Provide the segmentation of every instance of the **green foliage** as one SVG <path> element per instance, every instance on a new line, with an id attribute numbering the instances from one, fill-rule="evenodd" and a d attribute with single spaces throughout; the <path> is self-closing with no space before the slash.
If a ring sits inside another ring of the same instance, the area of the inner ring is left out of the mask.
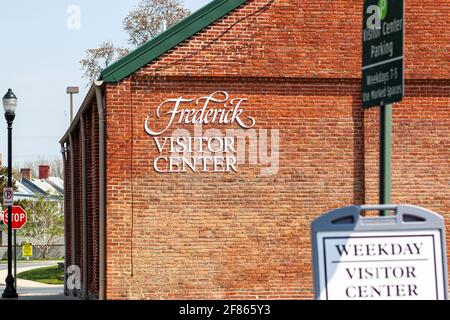
<path id="1" fill-rule="evenodd" d="M 19 235 L 23 237 L 29 237 L 32 241 L 33 246 L 38 247 L 41 253 L 41 258 L 45 259 L 52 244 L 53 245 L 58 236 L 62 236 L 64 233 L 64 217 L 59 207 L 60 203 L 45 197 L 39 197 L 36 201 L 26 200 L 19 201 L 18 205 L 20 205 L 24 208 L 28 215 L 27 223 L 23 229 L 19 231 Z"/>

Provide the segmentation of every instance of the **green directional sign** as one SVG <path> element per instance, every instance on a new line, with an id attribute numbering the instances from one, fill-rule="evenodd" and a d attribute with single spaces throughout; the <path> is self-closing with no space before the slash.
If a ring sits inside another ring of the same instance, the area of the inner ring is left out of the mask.
<path id="1" fill-rule="evenodd" d="M 379 106 L 385 105 L 401 101 L 404 94 L 404 0 L 364 0 L 363 27 L 363 50 L 362 83 L 362 102 L 364 107 Z"/>

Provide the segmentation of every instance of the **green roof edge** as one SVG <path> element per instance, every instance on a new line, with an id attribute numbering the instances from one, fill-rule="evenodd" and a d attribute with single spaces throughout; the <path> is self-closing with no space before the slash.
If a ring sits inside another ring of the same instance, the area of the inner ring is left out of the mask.
<path id="1" fill-rule="evenodd" d="M 248 0 L 215 0 L 202 8 L 157 36 L 145 44 L 114 63 L 102 71 L 100 75 L 100 80 L 109 83 L 113 83 L 118 82 L 130 75 L 176 46 L 187 39 L 213 23 L 246 2 Z"/>

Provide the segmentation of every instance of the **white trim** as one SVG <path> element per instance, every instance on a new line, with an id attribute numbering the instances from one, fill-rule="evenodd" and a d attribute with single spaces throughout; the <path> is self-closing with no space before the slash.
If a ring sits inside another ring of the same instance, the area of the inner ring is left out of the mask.
<path id="1" fill-rule="evenodd" d="M 369 65 L 363 67 L 362 70 L 364 70 L 377 66 L 385 64 L 399 60 L 404 58 L 403 54 L 402 56 L 401 56 L 387 60 L 376 63 Z"/>

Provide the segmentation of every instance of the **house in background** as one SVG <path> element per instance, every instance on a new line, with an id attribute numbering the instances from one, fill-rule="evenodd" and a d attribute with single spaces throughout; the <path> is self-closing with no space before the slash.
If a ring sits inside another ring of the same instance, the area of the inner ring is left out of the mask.
<path id="1" fill-rule="evenodd" d="M 58 202 L 58 208 L 62 215 L 63 214 L 64 182 L 60 177 L 50 177 L 50 165 L 39 165 L 39 177 L 33 178 L 31 168 L 24 168 L 20 170 L 21 178 L 15 181 L 16 189 L 14 193 L 14 201 L 23 200 L 36 200 L 40 197 L 44 197 L 50 201 Z M 2 234 L 2 241 L 1 245 L 6 245 L 7 235 L 3 229 Z M 64 242 L 63 236 L 58 240 L 58 244 L 63 244 Z"/>
<path id="2" fill-rule="evenodd" d="M 64 185 L 63 180 L 58 177 L 50 177 L 50 166 L 46 165 L 39 165 L 39 175 L 36 179 L 32 177 L 32 172 L 30 168 L 21 169 L 21 180 L 17 182 L 19 189 L 23 189 L 24 193 L 24 196 L 28 195 L 27 190 L 33 194 L 29 199 L 37 198 L 41 196 L 47 197 L 52 200 L 59 201 L 63 201 Z M 16 191 L 15 196 L 20 197 L 20 190 Z"/>

